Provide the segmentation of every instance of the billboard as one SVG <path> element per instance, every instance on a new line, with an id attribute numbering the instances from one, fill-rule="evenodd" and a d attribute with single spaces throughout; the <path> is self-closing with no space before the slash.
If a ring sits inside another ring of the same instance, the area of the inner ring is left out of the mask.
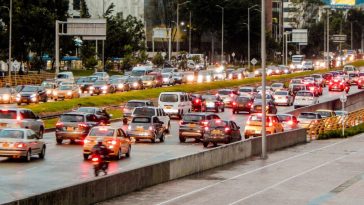
<path id="1" fill-rule="evenodd" d="M 331 3 L 329 4 L 334 5 L 339 5 L 352 6 L 356 5 L 356 0 L 331 0 Z"/>

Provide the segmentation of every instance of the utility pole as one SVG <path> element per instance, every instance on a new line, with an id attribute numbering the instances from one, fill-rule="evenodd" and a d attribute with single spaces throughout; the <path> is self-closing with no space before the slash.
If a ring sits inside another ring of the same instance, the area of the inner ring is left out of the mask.
<path id="1" fill-rule="evenodd" d="M 261 56 L 262 74 L 262 155 L 262 159 L 267 159 L 267 148 L 266 143 L 267 145 L 266 126 L 266 36 L 265 31 L 266 31 L 265 27 L 266 7 L 265 9 L 266 0 L 261 0 Z"/>
<path id="2" fill-rule="evenodd" d="M 9 5 L 10 3 L 9 7 L 5 6 L 0 6 L 0 8 L 4 8 L 8 10 L 9 14 L 9 42 L 8 47 L 9 45 L 8 62 L 8 74 L 10 85 L 11 83 L 11 76 L 12 60 L 11 62 L 12 56 L 12 5 L 12 0 L 10 0 Z"/>
<path id="3" fill-rule="evenodd" d="M 260 6 L 256 4 L 248 8 L 248 25 L 247 23 L 248 29 L 248 68 L 250 71 L 251 62 L 250 64 L 251 59 L 249 58 L 251 58 L 250 53 L 250 10 L 255 7 Z"/>
<path id="4" fill-rule="evenodd" d="M 353 22 L 351 22 L 351 50 L 353 50 Z"/>
<path id="5" fill-rule="evenodd" d="M 192 13 L 190 10 L 189 15 L 189 54 L 191 54 L 191 48 L 192 34 Z"/>
<path id="6" fill-rule="evenodd" d="M 60 21 L 56 20 L 55 27 L 55 71 L 57 75 L 59 72 L 59 22 Z"/>
<path id="7" fill-rule="evenodd" d="M 222 9 L 222 32 L 221 47 L 221 64 L 223 64 L 224 58 L 224 7 L 223 7 L 219 5 L 215 5 L 218 7 Z"/>
<path id="8" fill-rule="evenodd" d="M 177 15 L 176 24 L 177 22 L 177 26 L 176 30 L 177 28 L 176 43 L 176 52 L 178 53 L 180 49 L 179 34 L 180 36 L 179 29 L 179 7 L 188 3 L 190 3 L 190 1 L 186 1 L 182 3 L 177 3 L 177 12 L 176 10 Z"/>
<path id="9" fill-rule="evenodd" d="M 330 11 L 328 8 L 327 13 L 327 33 L 326 31 L 327 37 L 326 39 L 327 43 L 326 41 L 327 45 L 326 47 L 327 49 L 327 65 L 329 69 L 330 67 L 330 57 L 329 52 L 330 54 L 330 50 L 329 46 L 330 48 L 329 42 L 330 44 L 330 22 L 329 18 L 330 20 L 329 14 L 330 16 Z"/>

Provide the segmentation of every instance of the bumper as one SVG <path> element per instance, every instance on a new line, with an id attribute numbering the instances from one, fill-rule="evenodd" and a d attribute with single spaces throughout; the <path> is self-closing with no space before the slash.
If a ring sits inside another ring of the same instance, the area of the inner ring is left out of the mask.
<path id="1" fill-rule="evenodd" d="M 288 100 L 277 100 L 276 98 L 275 103 L 277 105 L 287 105 L 289 103 Z"/>
<path id="2" fill-rule="evenodd" d="M 56 131 L 56 138 L 59 139 L 65 139 L 78 140 L 82 140 L 87 136 L 88 132 L 72 132 L 60 131 Z"/>
<path id="3" fill-rule="evenodd" d="M 186 138 L 203 138 L 204 134 L 204 132 L 200 130 L 182 130 L 180 128 L 179 132 L 179 135 Z"/>
<path id="4" fill-rule="evenodd" d="M 146 131 L 136 132 L 138 131 L 128 131 L 127 134 L 128 137 L 131 137 L 137 139 L 154 139 L 154 134 L 152 132 Z"/>
<path id="5" fill-rule="evenodd" d="M 4 149 L 0 149 L 0 157 L 10 157 L 17 158 L 21 157 L 26 156 L 27 152 L 27 150 L 18 150 Z"/>
<path id="6" fill-rule="evenodd" d="M 250 112 L 251 111 L 251 107 L 250 106 L 246 107 L 242 107 L 238 106 L 240 107 L 237 106 L 232 108 L 234 109 L 232 110 L 237 111 L 243 111 Z"/>
<path id="7" fill-rule="evenodd" d="M 21 103 L 31 103 L 38 102 L 38 99 L 36 98 L 24 97 L 20 97 L 22 98 L 18 98 L 17 97 L 16 102 Z"/>
<path id="8" fill-rule="evenodd" d="M 228 137 L 230 136 L 222 135 L 210 135 L 206 136 L 205 134 L 203 141 L 206 142 L 227 142 L 229 138 Z"/>
<path id="9" fill-rule="evenodd" d="M 336 91 L 343 91 L 346 89 L 343 87 L 339 87 L 341 86 L 337 87 L 335 86 L 331 86 L 330 85 L 329 90 Z"/>

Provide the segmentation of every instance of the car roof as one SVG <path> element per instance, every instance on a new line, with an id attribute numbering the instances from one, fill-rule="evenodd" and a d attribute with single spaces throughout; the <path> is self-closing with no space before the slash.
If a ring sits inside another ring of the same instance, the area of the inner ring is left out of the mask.
<path id="1" fill-rule="evenodd" d="M 200 113 L 189 113 L 185 114 L 185 116 L 188 115 L 194 115 L 203 116 L 212 115 L 216 115 L 212 113 L 206 113 L 202 112 Z"/>
<path id="2" fill-rule="evenodd" d="M 30 130 L 32 129 L 22 128 L 3 128 L 5 129 L 1 129 L 0 131 L 3 130 L 14 130 L 25 131 Z"/>
<path id="3" fill-rule="evenodd" d="M 129 100 L 131 101 L 127 101 L 130 102 L 151 102 L 151 100 Z"/>
<path id="4" fill-rule="evenodd" d="M 321 111 L 326 112 L 335 112 L 333 110 L 323 109 L 319 109 L 315 111 L 318 112 L 320 111 L 323 112 Z"/>
<path id="5" fill-rule="evenodd" d="M 91 113 L 80 112 L 74 111 L 73 111 L 72 112 L 68 112 L 61 115 L 87 115 Z"/>

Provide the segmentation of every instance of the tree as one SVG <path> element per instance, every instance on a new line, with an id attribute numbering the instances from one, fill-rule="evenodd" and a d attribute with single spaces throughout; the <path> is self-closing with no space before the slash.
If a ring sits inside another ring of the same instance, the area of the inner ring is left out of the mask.
<path id="1" fill-rule="evenodd" d="M 80 17 L 83 18 L 90 18 L 91 16 L 89 13 L 88 7 L 86 1 L 84 0 L 80 0 Z"/>
<path id="2" fill-rule="evenodd" d="M 161 53 L 159 52 L 158 51 L 154 57 L 153 56 L 152 62 L 153 64 L 159 67 L 163 66 L 165 61 Z"/>

